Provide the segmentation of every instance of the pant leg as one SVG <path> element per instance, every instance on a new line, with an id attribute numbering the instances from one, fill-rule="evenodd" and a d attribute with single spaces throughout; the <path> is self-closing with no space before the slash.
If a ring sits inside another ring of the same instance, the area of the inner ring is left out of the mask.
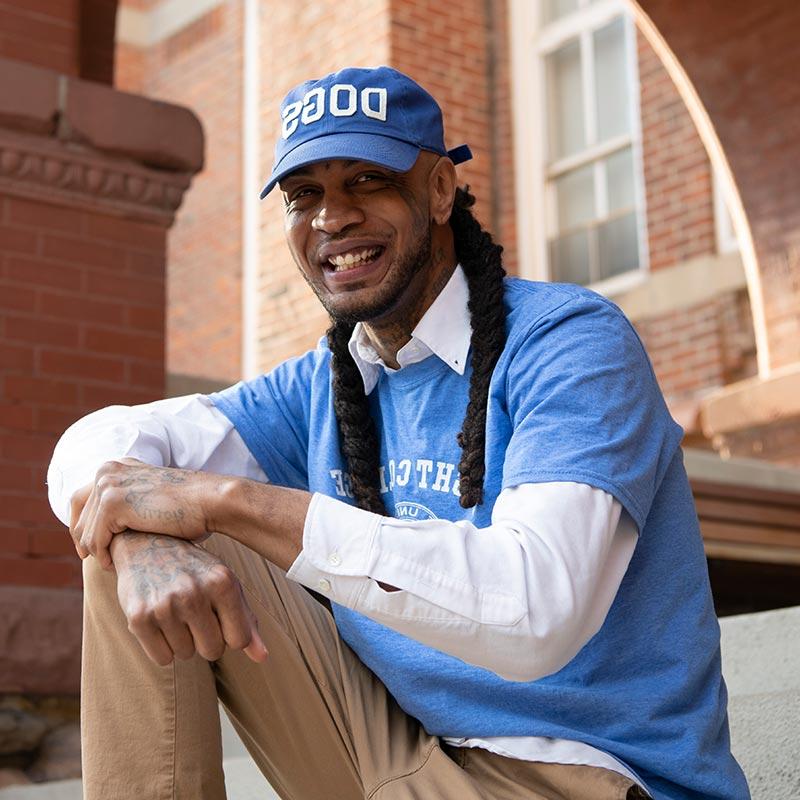
<path id="1" fill-rule="evenodd" d="M 402 778 L 388 782 L 375 794 L 373 800 L 425 800 L 432 798 L 455 800 L 463 796 L 487 798 L 486 800 L 618 800 L 631 800 L 648 797 L 633 781 L 614 771 L 592 766 L 523 761 L 498 755 L 481 748 L 455 748 L 443 743 L 432 749 L 428 759 L 418 770 Z M 475 794 L 461 795 L 465 784 Z M 453 764 L 460 774 L 454 781 Z"/>
<path id="2" fill-rule="evenodd" d="M 523 795 L 534 800 L 554 798 L 616 800 L 625 794 L 573 794 L 574 768 L 532 764 L 477 751 L 454 754 L 400 709 L 383 685 L 339 638 L 331 613 L 265 559 L 225 537 L 215 536 L 206 545 L 237 574 L 271 655 L 264 664 L 255 664 L 239 651 L 228 651 L 213 665 L 198 656 L 163 667 L 152 664 L 130 632 L 117 600 L 115 575 L 100 570 L 92 558 L 84 561 L 85 597 L 82 690 L 82 723 L 85 799 L 221 800 L 225 798 L 217 701 L 219 696 L 254 760 L 281 797 L 294 800 L 409 800 L 435 797 L 444 800 L 500 800 Z M 555 767 L 554 787 L 539 773 Z"/>
<path id="3" fill-rule="evenodd" d="M 218 695 L 259 767 L 281 797 L 296 799 L 356 800 L 372 792 L 371 787 L 418 768 L 433 741 L 416 721 L 403 714 L 383 686 L 339 638 L 331 613 L 278 569 L 253 552 L 224 537 L 216 536 L 206 546 L 227 563 L 240 580 L 270 654 L 265 664 L 255 664 L 239 651 L 228 651 L 213 665 L 198 656 L 160 668 L 149 660 L 132 634 L 117 601 L 115 573 L 102 571 L 92 557 L 84 561 L 84 640 L 82 678 L 82 733 L 85 800 L 141 800 L 221 800 L 225 798 L 217 701 Z"/>
<path id="4" fill-rule="evenodd" d="M 247 600 L 259 620 L 259 629 L 271 654 L 265 664 L 253 664 L 242 653 L 229 650 L 215 666 L 219 696 L 259 768 L 282 797 L 294 800 L 346 800 L 377 797 L 379 791 L 419 771 L 434 750 L 443 758 L 438 774 L 456 791 L 451 797 L 466 800 L 485 798 L 462 771 L 438 750 L 438 739 L 427 734 L 418 721 L 404 713 L 382 684 L 339 637 L 331 612 L 280 570 L 232 541 L 218 538 L 209 546 L 235 573 L 245 589 Z M 381 796 L 393 796 L 388 788 Z"/>
<path id="5" fill-rule="evenodd" d="M 81 691 L 81 723 L 84 800 L 132 799 L 163 800 L 197 799 L 224 800 L 225 793 L 221 759 L 221 737 L 214 679 L 208 663 L 199 657 L 160 668 L 149 660 L 128 628 L 117 599 L 115 573 L 102 571 L 94 558 L 84 559 L 84 618 Z"/>

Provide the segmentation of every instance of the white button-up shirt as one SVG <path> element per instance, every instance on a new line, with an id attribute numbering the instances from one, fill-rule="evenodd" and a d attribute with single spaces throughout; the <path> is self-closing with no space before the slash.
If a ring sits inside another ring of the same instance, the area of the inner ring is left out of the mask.
<path id="1" fill-rule="evenodd" d="M 490 527 L 479 529 L 467 521 L 430 520 L 412 521 L 383 517 L 320 494 L 314 495 L 306 517 L 302 550 L 287 576 L 332 599 L 425 644 L 514 680 L 536 680 L 565 666 L 601 627 L 631 559 L 637 538 L 636 525 L 614 497 L 599 489 L 572 481 L 521 485 L 503 490 L 494 505 Z M 57 445 L 48 474 L 50 503 L 58 517 L 68 525 L 71 493 L 91 481 L 102 462 L 128 456 L 156 465 L 206 470 L 264 481 L 268 479 L 231 423 L 204 395 L 193 395 L 130 407 L 114 406 L 91 414 L 69 427 Z M 463 375 L 471 336 L 465 278 L 460 266 L 413 331 L 411 340 L 396 354 L 399 369 L 433 356 Z M 605 767 L 636 778 L 611 756 L 580 742 L 538 737 L 446 740 L 457 746 L 480 747 L 518 759 Z M 369 394 L 385 367 L 360 324 L 355 330 L 349 346 Z M 400 591 L 386 592 L 378 583 L 391 585 Z"/>

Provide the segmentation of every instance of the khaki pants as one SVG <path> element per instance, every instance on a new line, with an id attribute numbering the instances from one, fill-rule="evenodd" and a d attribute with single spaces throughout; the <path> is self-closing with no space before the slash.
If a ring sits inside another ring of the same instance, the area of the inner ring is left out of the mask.
<path id="1" fill-rule="evenodd" d="M 381 683 L 339 638 L 331 612 L 264 559 L 224 537 L 210 539 L 208 549 L 218 554 L 239 577 L 270 653 L 266 663 L 256 664 L 239 651 L 229 651 L 213 664 L 197 656 L 162 668 L 150 662 L 129 630 L 116 598 L 115 573 L 101 571 L 92 557 L 84 561 L 85 596 L 82 695 L 84 800 L 217 800 L 225 798 L 217 699 L 221 700 L 254 760 L 280 796 L 294 800 L 408 800 L 412 798 L 465 800 L 514 799 L 620 800 L 646 796 L 625 777 L 600 768 L 525 762 L 498 756 L 483 750 L 449 748 L 400 709 Z"/>

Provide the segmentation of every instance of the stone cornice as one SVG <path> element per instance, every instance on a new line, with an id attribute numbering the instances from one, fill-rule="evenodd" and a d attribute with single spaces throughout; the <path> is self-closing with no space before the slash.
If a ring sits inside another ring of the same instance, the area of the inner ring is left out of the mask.
<path id="1" fill-rule="evenodd" d="M 170 226 L 191 179 L 188 173 L 152 169 L 125 159 L 106 156 L 92 149 L 46 136 L 22 133 L 0 128 L 0 194 L 17 195 L 63 205 L 125 216 Z"/>

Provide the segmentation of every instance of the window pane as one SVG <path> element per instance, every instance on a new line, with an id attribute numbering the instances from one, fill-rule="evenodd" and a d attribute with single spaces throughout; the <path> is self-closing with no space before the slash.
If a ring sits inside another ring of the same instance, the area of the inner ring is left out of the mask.
<path id="1" fill-rule="evenodd" d="M 580 48 L 577 40 L 546 56 L 546 69 L 548 89 L 548 109 L 550 138 L 549 147 L 551 161 L 578 152 L 585 147 L 583 104 L 583 96 L 581 80 Z"/>
<path id="2" fill-rule="evenodd" d="M 590 259 L 589 254 L 588 231 L 584 229 L 558 238 L 550 242 L 550 261 L 552 272 L 552 279 L 557 282 L 565 282 L 576 283 L 584 285 L 590 283 Z"/>
<path id="3" fill-rule="evenodd" d="M 562 175 L 554 181 L 556 196 L 557 220 L 557 229 L 561 231 L 577 227 L 590 221 L 595 217 L 594 188 L 594 170 L 592 164 Z"/>
<path id="4" fill-rule="evenodd" d="M 621 16 L 605 27 L 594 32 L 594 39 L 598 141 L 601 142 L 613 137 L 627 133 L 630 125 L 630 108 L 626 49 L 623 20 Z"/>
<path id="5" fill-rule="evenodd" d="M 635 207 L 634 179 L 634 171 L 632 149 L 627 148 L 610 156 L 606 161 L 609 214 Z"/>
<path id="6" fill-rule="evenodd" d="M 639 265 L 638 252 L 637 220 L 635 211 L 602 224 L 598 230 L 599 264 L 599 280 L 631 270 L 637 269 Z"/>
<path id="7" fill-rule="evenodd" d="M 578 9 L 578 0 L 542 0 L 542 19 L 543 23 L 549 23 Z"/>

